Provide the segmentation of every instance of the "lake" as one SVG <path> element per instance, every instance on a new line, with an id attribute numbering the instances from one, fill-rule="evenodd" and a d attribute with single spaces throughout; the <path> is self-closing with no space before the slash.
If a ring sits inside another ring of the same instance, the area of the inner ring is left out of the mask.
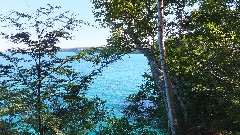
<path id="1" fill-rule="evenodd" d="M 125 98 L 131 94 L 135 93 L 139 90 L 139 86 L 144 83 L 142 75 L 145 72 L 149 72 L 148 69 L 149 68 L 148 63 L 146 57 L 142 54 L 129 54 L 124 56 L 123 55 L 123 59 L 118 61 L 111 64 L 107 67 L 104 68 L 102 74 L 98 76 L 94 79 L 94 81 L 90 86 L 88 91 L 87 92 L 87 97 L 91 98 L 97 95 L 99 97 L 103 100 L 107 100 L 106 106 L 109 108 L 113 108 L 113 109 L 117 115 L 121 115 L 119 113 L 124 106 L 124 104 Z M 93 68 L 91 63 L 83 61 L 79 64 L 80 63 L 72 63 L 76 71 L 82 72 L 87 74 L 90 73 Z M 74 55 L 74 53 L 72 52 L 60 52 L 59 51 L 58 56 L 63 58 L 67 56 Z M 6 61 L 1 58 L 0 59 L 0 63 L 2 63 L 6 64 Z M 29 66 L 30 68 L 30 64 L 23 63 L 22 62 L 23 66 Z"/>
<path id="2" fill-rule="evenodd" d="M 106 107 L 113 109 L 117 117 L 121 117 L 122 116 L 121 111 L 124 107 L 126 105 L 125 102 L 126 97 L 139 91 L 140 90 L 139 86 L 144 83 L 144 79 L 142 75 L 146 72 L 150 72 L 149 67 L 148 62 L 146 58 L 143 54 L 130 54 L 123 56 L 122 60 L 118 60 L 117 62 L 112 63 L 103 69 L 102 74 L 98 76 L 96 76 L 92 84 L 90 84 L 89 88 L 86 93 L 88 98 L 92 98 L 96 96 L 100 97 L 102 100 L 106 100 Z M 87 74 L 91 72 L 92 69 L 94 69 L 92 63 L 86 62 L 87 61 L 83 61 L 79 64 L 74 62 L 72 65 L 73 66 L 75 71 L 77 71 L 82 72 Z M 60 52 L 59 51 L 58 56 L 63 58 L 67 56 L 74 55 L 74 53 L 72 52 Z M 2 63 L 6 64 L 6 60 L 5 62 L 1 57 L 0 59 L 0 63 Z M 27 67 L 28 65 L 30 68 L 30 63 L 28 64 L 24 63 L 20 63 Z M 91 132 L 87 134 L 90 135 L 94 135 L 96 134 Z M 31 132 L 35 132 L 35 130 L 31 129 L 30 130 Z M 160 134 L 164 134 L 165 133 L 159 132 Z"/>
<path id="3" fill-rule="evenodd" d="M 148 71 L 149 72 L 147 69 L 149 68 L 148 63 L 146 57 L 142 54 L 130 54 L 124 56 L 123 59 L 111 64 L 103 70 L 102 75 L 97 77 L 94 81 L 94 83 L 89 87 L 88 96 L 90 97 L 94 97 L 92 96 L 97 95 L 102 99 L 107 101 L 106 105 L 111 108 L 114 107 L 114 111 L 120 111 L 123 106 L 124 108 L 124 102 L 125 98 L 131 94 L 135 93 L 139 90 L 139 86 L 144 83 L 142 75 L 143 73 Z"/>

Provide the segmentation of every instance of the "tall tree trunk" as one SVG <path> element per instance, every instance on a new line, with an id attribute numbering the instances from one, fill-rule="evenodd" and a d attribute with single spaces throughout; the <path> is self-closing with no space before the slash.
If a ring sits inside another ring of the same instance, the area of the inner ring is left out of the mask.
<path id="1" fill-rule="evenodd" d="M 159 19 L 158 20 L 158 42 L 160 54 L 160 60 L 162 71 L 164 84 L 166 97 L 167 107 L 168 114 L 169 124 L 172 134 L 173 135 L 177 134 L 176 133 L 177 124 L 177 120 L 175 111 L 173 94 L 172 89 L 171 82 L 170 84 L 170 79 L 167 73 L 167 66 L 165 62 L 166 52 L 165 54 L 164 37 L 164 9 L 163 0 L 157 0 L 158 8 L 158 15 Z"/>

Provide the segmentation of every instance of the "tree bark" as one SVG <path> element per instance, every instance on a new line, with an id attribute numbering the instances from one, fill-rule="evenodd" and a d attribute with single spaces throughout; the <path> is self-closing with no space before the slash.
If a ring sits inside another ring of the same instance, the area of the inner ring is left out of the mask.
<path id="1" fill-rule="evenodd" d="M 159 16 L 158 23 L 158 43 L 160 55 L 160 60 L 163 77 L 164 84 L 166 97 L 168 116 L 169 124 L 171 131 L 172 135 L 174 135 L 176 134 L 177 122 L 176 114 L 175 112 L 174 101 L 171 83 L 170 84 L 170 79 L 167 73 L 167 65 L 165 62 L 166 52 L 165 54 L 164 37 L 164 9 L 163 0 L 157 0 L 158 8 L 158 18 Z"/>

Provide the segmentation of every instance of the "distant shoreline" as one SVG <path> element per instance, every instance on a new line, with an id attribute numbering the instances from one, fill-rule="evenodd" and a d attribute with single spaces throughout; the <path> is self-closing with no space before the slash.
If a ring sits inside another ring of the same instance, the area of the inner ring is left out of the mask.
<path id="1" fill-rule="evenodd" d="M 61 47 L 60 52 L 78 52 L 83 50 L 87 50 L 95 47 L 76 47 L 74 48 L 62 48 Z M 139 51 L 135 51 L 130 54 L 143 54 Z"/>
<path id="2" fill-rule="evenodd" d="M 87 50 L 95 47 L 75 47 L 76 48 L 60 48 L 59 52 L 79 52 L 85 50 Z M 139 51 L 134 51 L 129 54 L 143 54 Z M 6 50 L 4 51 L 0 50 L 0 52 L 8 52 Z M 96 47 L 96 48 L 100 48 L 98 47 Z"/>
<path id="3" fill-rule="evenodd" d="M 60 52 L 78 52 L 83 50 L 87 50 L 92 48 L 94 47 L 76 47 L 74 48 L 62 48 L 61 47 Z"/>

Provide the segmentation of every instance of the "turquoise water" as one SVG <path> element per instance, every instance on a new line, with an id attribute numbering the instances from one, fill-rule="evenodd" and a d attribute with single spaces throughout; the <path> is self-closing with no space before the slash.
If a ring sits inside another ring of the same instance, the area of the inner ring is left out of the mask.
<path id="1" fill-rule="evenodd" d="M 149 72 L 148 69 L 149 68 L 148 63 L 146 57 L 145 58 L 143 54 L 128 54 L 130 55 L 125 55 L 122 60 L 120 60 L 111 64 L 107 67 L 104 68 L 102 74 L 96 77 L 93 82 L 92 85 L 91 83 L 87 92 L 87 97 L 91 98 L 95 96 L 99 96 L 102 100 L 106 100 L 106 106 L 111 109 L 112 107 L 114 111 L 114 113 L 119 117 L 123 115 L 120 113 L 123 108 L 125 104 L 125 98 L 131 94 L 138 92 L 139 88 L 140 85 L 144 83 L 142 75 L 145 72 Z M 94 70 L 93 64 L 85 61 L 81 61 L 80 63 L 75 62 L 70 66 L 73 66 L 75 70 L 84 74 L 86 74 L 90 73 L 93 68 Z M 75 53 L 69 52 L 62 52 L 58 53 L 58 55 L 63 58 L 67 56 L 73 55 Z M 1 57 L 0 60 L 0 65 L 1 63 L 8 64 Z M 29 66 L 30 68 L 31 63 L 27 64 L 22 62 L 23 66 Z M 93 135 L 95 134 L 89 133 L 89 135 Z"/>
<path id="2" fill-rule="evenodd" d="M 87 97 L 91 98 L 95 96 L 99 96 L 102 100 L 106 100 L 106 106 L 111 109 L 112 108 L 117 115 L 121 115 L 119 113 L 124 106 L 124 104 L 125 98 L 131 94 L 135 93 L 139 90 L 139 86 L 144 83 L 143 80 L 144 79 L 142 76 L 144 72 L 148 72 L 148 68 L 149 68 L 147 59 L 146 58 L 143 54 L 130 54 L 123 56 L 122 60 L 118 60 L 118 61 L 111 64 L 107 67 L 104 68 L 102 74 L 96 77 L 93 82 L 89 87 L 88 91 L 87 92 Z M 72 63 L 74 68 L 76 68 L 75 70 L 82 73 L 87 75 L 89 73 L 94 69 L 92 63 L 82 61 L 79 63 Z M 62 52 L 58 53 L 58 55 L 63 58 L 70 55 L 71 55 L 75 54 L 71 52 Z"/>
<path id="3" fill-rule="evenodd" d="M 95 79 L 93 84 L 89 87 L 88 93 L 88 97 L 92 97 L 95 95 L 99 96 L 102 99 L 107 101 L 106 105 L 110 108 L 114 108 L 115 113 L 119 113 L 124 106 L 124 102 L 125 98 L 131 94 L 135 93 L 139 90 L 139 86 L 143 83 L 143 79 L 142 74 L 147 71 L 148 67 L 147 59 L 145 58 L 143 54 L 130 54 L 125 56 L 124 55 L 123 60 L 119 60 L 118 62 L 113 63 L 104 69 L 101 76 L 99 76 Z"/>
<path id="4" fill-rule="evenodd" d="M 104 68 L 102 74 L 96 77 L 93 82 L 90 86 L 88 91 L 87 92 L 87 97 L 91 98 L 95 96 L 99 97 L 103 100 L 107 100 L 106 106 L 109 108 L 113 108 L 114 112 L 118 114 L 124 106 L 124 102 L 125 98 L 131 94 L 136 93 L 139 89 L 139 87 L 143 82 L 144 84 L 142 74 L 147 71 L 148 67 L 149 67 L 147 61 L 146 57 L 142 54 L 130 54 L 123 56 L 123 59 L 113 63 L 108 66 L 109 67 Z M 80 63 L 72 63 L 72 65 L 77 72 L 81 72 L 83 74 L 88 74 L 94 69 L 93 64 L 85 61 L 81 61 Z M 64 58 L 67 56 L 75 55 L 74 54 L 73 52 L 60 52 L 59 51 L 58 56 Z M 0 57 L 0 63 L 4 64 L 8 64 L 8 62 L 4 60 Z M 25 64 L 27 63 L 20 63 L 22 67 L 23 66 L 30 67 L 31 63 Z M 28 60 L 29 56 L 24 56 L 20 55 L 19 57 L 23 57 Z"/>

